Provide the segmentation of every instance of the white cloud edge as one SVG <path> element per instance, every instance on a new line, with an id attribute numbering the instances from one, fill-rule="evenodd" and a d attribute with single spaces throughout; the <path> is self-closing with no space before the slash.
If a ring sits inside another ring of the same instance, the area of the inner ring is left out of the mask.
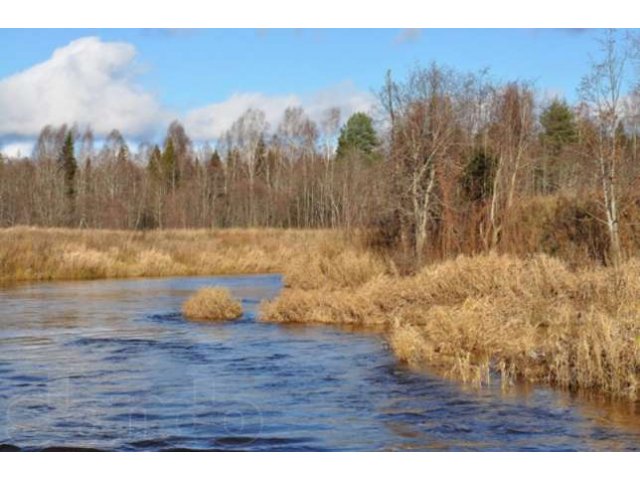
<path id="1" fill-rule="evenodd" d="M 169 110 L 154 96 L 137 85 L 131 74 L 135 70 L 137 53 L 133 44 L 122 42 L 105 42 L 96 37 L 81 37 L 54 51 L 49 59 L 0 80 L 0 111 L 4 112 L 0 120 L 0 149 L 5 155 L 30 154 L 37 133 L 46 125 L 76 124 L 81 128 L 90 125 L 99 137 L 116 128 L 130 139 L 151 137 L 160 133 L 174 119 L 181 121 L 189 135 L 196 141 L 215 140 L 249 107 L 263 110 L 271 127 L 275 127 L 287 107 L 302 107 L 313 120 L 319 121 L 327 108 L 336 107 L 341 108 L 342 120 L 357 111 L 370 111 L 375 102 L 372 94 L 358 89 L 350 80 L 302 95 L 293 93 L 270 95 L 259 92 L 237 92 L 224 100 L 194 108 L 182 113 Z"/>

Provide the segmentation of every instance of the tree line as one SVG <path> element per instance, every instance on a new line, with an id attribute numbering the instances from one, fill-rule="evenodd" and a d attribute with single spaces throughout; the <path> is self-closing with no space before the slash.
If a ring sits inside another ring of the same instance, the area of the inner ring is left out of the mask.
<path id="1" fill-rule="evenodd" d="M 613 30 L 603 34 L 599 55 L 579 88 L 579 99 L 571 105 L 562 99 L 539 100 L 532 85 L 524 81 L 496 81 L 486 72 L 464 73 L 437 64 L 414 68 L 405 78 L 396 79 L 389 71 L 380 90 L 376 115 L 357 112 L 342 123 L 340 109 L 329 109 L 315 122 L 299 107 L 286 109 L 279 124 L 270 127 L 262 110 L 248 109 L 214 145 L 194 145 L 181 123 L 173 121 L 160 144 L 141 144 L 134 153 L 118 130 L 113 130 L 97 149 L 93 132 L 66 126 L 47 126 L 41 131 L 31 156 L 23 158 L 0 158 L 0 226 L 29 225 L 124 229 L 258 227 L 310 228 L 366 228 L 375 233 L 372 243 L 406 253 L 413 260 L 499 249 L 522 238 L 523 206 L 541 198 L 569 198 L 571 242 L 591 242 L 589 248 L 606 263 L 617 263 L 635 243 L 634 211 L 638 208 L 640 92 L 633 80 L 635 62 L 633 39 L 621 39 Z M 595 230 L 605 239 L 593 240 Z"/>

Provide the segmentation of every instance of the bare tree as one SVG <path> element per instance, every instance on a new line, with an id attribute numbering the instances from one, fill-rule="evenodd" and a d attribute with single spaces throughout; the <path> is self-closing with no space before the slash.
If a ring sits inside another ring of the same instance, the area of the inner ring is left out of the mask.
<path id="1" fill-rule="evenodd" d="M 324 176 L 322 184 L 323 191 L 322 192 L 323 200 L 322 205 L 327 207 L 327 211 L 321 213 L 321 217 L 328 219 L 331 226 L 336 227 L 338 223 L 339 210 L 334 189 L 335 181 L 335 163 L 334 158 L 335 144 L 339 129 L 341 113 L 339 108 L 335 107 L 326 110 L 323 114 L 319 129 L 322 147 L 322 158 L 324 165 Z"/>
<path id="2" fill-rule="evenodd" d="M 255 198 L 257 151 L 266 133 L 268 125 L 264 111 L 256 109 L 248 109 L 243 115 L 234 122 L 225 136 L 228 150 L 237 152 L 240 163 L 248 180 L 249 192 L 248 206 L 249 214 L 248 223 L 253 227 L 256 223 L 256 200 Z"/>
<path id="3" fill-rule="evenodd" d="M 591 70 L 583 79 L 580 88 L 580 95 L 589 108 L 589 116 L 596 126 L 596 134 L 588 146 L 588 153 L 598 164 L 602 198 L 610 245 L 609 260 L 614 265 L 618 265 L 622 257 L 620 237 L 619 166 L 623 152 L 617 132 L 624 126 L 625 114 L 623 102 L 630 63 L 632 59 L 632 52 L 627 38 L 622 40 L 615 30 L 607 30 L 600 40 L 601 57 L 592 61 Z"/>
<path id="4" fill-rule="evenodd" d="M 437 169 L 446 161 L 454 142 L 456 127 L 456 79 L 453 73 L 434 64 L 426 69 L 417 69 L 411 73 L 407 82 L 402 84 L 392 82 L 389 75 L 387 85 L 382 93 L 382 103 L 388 114 L 391 127 L 391 160 L 394 164 L 395 180 L 400 198 L 398 206 L 402 217 L 406 219 L 405 225 L 411 228 L 414 251 L 418 262 L 422 263 L 428 235 L 428 226 L 434 206 Z"/>
<path id="5" fill-rule="evenodd" d="M 513 205 L 518 179 L 527 154 L 527 150 L 532 140 L 534 120 L 533 109 L 533 94 L 527 85 L 519 83 L 510 83 L 497 93 L 494 101 L 495 115 L 492 130 L 493 142 L 497 151 L 497 163 L 493 181 L 491 205 L 489 210 L 490 236 L 489 247 L 493 249 L 497 247 L 504 219 L 509 210 Z"/>

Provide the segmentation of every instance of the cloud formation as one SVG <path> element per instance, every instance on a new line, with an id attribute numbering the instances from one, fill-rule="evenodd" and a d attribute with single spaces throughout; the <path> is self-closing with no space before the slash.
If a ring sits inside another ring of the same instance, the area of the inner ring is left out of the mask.
<path id="1" fill-rule="evenodd" d="M 165 114 L 154 96 L 137 87 L 130 72 L 134 69 L 135 49 L 131 44 L 115 42 L 103 42 L 96 37 L 87 37 L 73 41 L 66 46 L 55 50 L 48 60 L 0 81 L 0 135 L 35 136 L 45 124 L 58 125 L 64 123 L 70 124 L 89 125 L 99 134 L 104 134 L 116 127 L 127 135 L 136 136 L 144 135 L 165 120 Z"/>
<path id="2" fill-rule="evenodd" d="M 152 94 L 140 88 L 135 82 L 136 62 L 136 48 L 131 44 L 119 42 L 105 42 L 96 37 L 84 37 L 54 51 L 50 58 L 23 71 L 0 80 L 0 143 L 5 142 L 0 147 L 6 154 L 28 153 L 34 139 L 45 125 L 77 124 L 81 128 L 91 126 L 97 136 L 106 136 L 114 127 L 130 139 L 153 139 L 174 119 L 182 120 L 189 135 L 196 141 L 218 139 L 248 108 L 261 109 L 272 128 L 276 127 L 287 107 L 302 107 L 313 120 L 321 120 L 327 108 L 340 107 L 343 120 L 356 111 L 370 111 L 374 102 L 373 95 L 357 89 L 353 83 L 345 82 L 303 95 L 293 93 L 273 95 L 256 92 L 239 92 L 222 101 L 206 105 L 184 112 L 170 111 Z"/>
<path id="3" fill-rule="evenodd" d="M 359 111 L 366 112 L 370 111 L 374 103 L 373 95 L 359 90 L 350 82 L 345 82 L 302 96 L 294 94 L 269 96 L 261 93 L 238 93 L 223 101 L 192 110 L 186 114 L 184 121 L 187 132 L 196 140 L 207 140 L 219 138 L 232 124 L 239 117 L 249 108 L 262 110 L 270 127 L 275 128 L 280 121 L 286 108 L 291 107 L 302 107 L 312 120 L 320 121 L 327 110 L 334 107 L 340 108 L 343 120 L 352 114 Z"/>
<path id="4" fill-rule="evenodd" d="M 272 125 L 276 124 L 279 117 L 286 108 L 300 105 L 300 100 L 296 95 L 268 96 L 257 92 L 253 93 L 236 93 L 224 101 L 207 105 L 187 112 L 184 119 L 185 127 L 190 136 L 196 140 L 215 139 L 224 133 L 232 124 L 238 118 L 248 109 L 259 109 L 264 111 L 267 122 Z"/>

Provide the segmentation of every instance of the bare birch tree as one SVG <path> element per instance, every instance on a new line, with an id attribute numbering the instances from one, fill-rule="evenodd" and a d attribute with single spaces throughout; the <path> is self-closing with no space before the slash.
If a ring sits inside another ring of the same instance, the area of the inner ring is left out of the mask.
<path id="1" fill-rule="evenodd" d="M 446 161 L 454 140 L 456 125 L 455 119 L 456 99 L 456 79 L 453 73 L 434 64 L 426 69 L 416 69 L 411 73 L 407 82 L 401 84 L 392 82 L 389 75 L 387 80 L 388 84 L 382 92 L 381 102 L 387 113 L 391 127 L 391 160 L 395 166 L 394 171 L 400 197 L 399 207 L 405 220 L 405 227 L 410 226 L 412 233 L 412 242 L 418 263 L 422 263 L 428 236 L 428 227 L 434 205 L 437 169 L 440 163 Z"/>
<path id="2" fill-rule="evenodd" d="M 603 206 L 609 238 L 609 260 L 615 267 L 620 263 L 622 256 L 620 237 L 620 220 L 619 189 L 620 185 L 619 168 L 621 157 L 623 153 L 617 133 L 624 124 L 625 114 L 623 103 L 629 68 L 632 60 L 632 52 L 627 39 L 621 39 L 615 30 L 607 30 L 600 40 L 600 58 L 592 60 L 590 72 L 583 78 L 580 88 L 581 97 L 589 107 L 589 116 L 596 126 L 596 135 L 588 145 L 588 153 L 595 161 L 598 166 Z"/>

